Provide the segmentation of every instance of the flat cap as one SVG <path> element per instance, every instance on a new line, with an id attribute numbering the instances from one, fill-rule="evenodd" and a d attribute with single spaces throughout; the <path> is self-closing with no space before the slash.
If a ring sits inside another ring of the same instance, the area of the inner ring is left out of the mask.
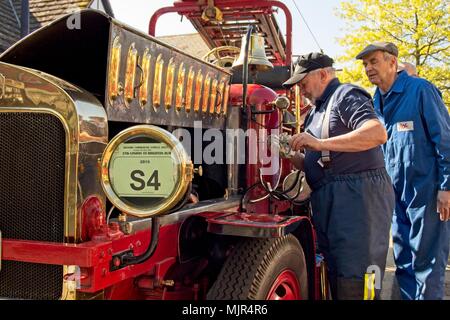
<path id="1" fill-rule="evenodd" d="M 356 57 L 356 59 L 361 59 L 366 55 L 370 53 L 378 50 L 387 52 L 395 56 L 398 56 L 398 49 L 396 45 L 390 42 L 373 42 L 364 48 Z"/>
<path id="2" fill-rule="evenodd" d="M 288 88 L 293 86 L 300 81 L 310 72 L 314 70 L 329 67 L 333 65 L 334 60 L 328 56 L 324 54 L 317 52 L 313 52 L 308 54 L 300 56 L 297 61 L 293 74 L 287 81 L 283 83 L 283 87 Z"/>

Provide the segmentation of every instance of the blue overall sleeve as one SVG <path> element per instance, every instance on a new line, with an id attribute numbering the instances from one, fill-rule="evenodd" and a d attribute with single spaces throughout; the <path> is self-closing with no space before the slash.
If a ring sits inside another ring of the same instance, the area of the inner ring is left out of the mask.
<path id="1" fill-rule="evenodd" d="M 420 93 L 421 105 L 421 115 L 427 132 L 436 152 L 438 169 L 439 185 L 439 190 L 450 191 L 450 118 L 446 107 L 436 87 L 427 81 L 426 85 L 422 86 Z"/>

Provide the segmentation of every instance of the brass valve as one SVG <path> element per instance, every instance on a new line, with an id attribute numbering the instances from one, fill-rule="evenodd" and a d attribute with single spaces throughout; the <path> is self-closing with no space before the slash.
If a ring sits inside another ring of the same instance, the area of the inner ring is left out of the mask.
<path id="1" fill-rule="evenodd" d="M 200 178 L 203 174 L 203 169 L 201 165 L 196 168 L 194 168 L 194 174 L 196 174 L 200 176 Z"/>

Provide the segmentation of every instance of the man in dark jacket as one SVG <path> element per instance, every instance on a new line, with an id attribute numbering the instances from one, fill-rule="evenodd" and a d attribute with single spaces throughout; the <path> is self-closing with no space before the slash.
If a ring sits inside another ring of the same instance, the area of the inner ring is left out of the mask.
<path id="1" fill-rule="evenodd" d="M 315 106 L 305 120 L 305 132 L 293 136 L 290 143 L 294 151 L 305 150 L 305 156 L 298 152 L 291 160 L 298 168 L 304 170 L 308 184 L 312 188 L 311 201 L 314 224 L 317 232 L 319 248 L 328 262 L 330 283 L 333 297 L 339 299 L 373 299 L 374 292 L 369 281 L 372 271 L 377 271 L 375 281 L 376 295 L 379 295 L 387 256 L 389 237 L 389 230 L 394 204 L 394 196 L 391 182 L 385 168 L 381 146 L 387 139 L 386 131 L 374 112 L 371 96 L 361 88 L 348 84 L 341 84 L 336 77 L 332 58 L 318 52 L 299 57 L 293 76 L 283 84 L 287 87 L 299 85 L 304 96 L 313 101 Z"/>

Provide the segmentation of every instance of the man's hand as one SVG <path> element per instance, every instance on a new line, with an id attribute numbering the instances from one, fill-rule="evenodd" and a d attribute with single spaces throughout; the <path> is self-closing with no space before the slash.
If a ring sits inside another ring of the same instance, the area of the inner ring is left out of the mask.
<path id="1" fill-rule="evenodd" d="M 322 144 L 322 140 L 316 138 L 310 134 L 305 132 L 303 133 L 297 134 L 293 136 L 290 142 L 292 149 L 296 151 L 303 150 L 304 148 L 315 151 L 320 151 L 324 150 Z"/>
<path id="2" fill-rule="evenodd" d="M 280 136 L 276 135 L 270 135 L 268 141 L 269 141 L 269 145 L 273 147 L 275 151 L 276 150 L 277 150 L 282 158 L 286 158 L 288 159 L 292 158 L 295 154 L 295 153 L 291 148 L 289 142 L 292 137 L 286 133 L 282 133 Z"/>
<path id="3" fill-rule="evenodd" d="M 441 221 L 448 221 L 450 218 L 450 191 L 438 191 L 437 202 L 437 211 L 439 212 Z"/>

